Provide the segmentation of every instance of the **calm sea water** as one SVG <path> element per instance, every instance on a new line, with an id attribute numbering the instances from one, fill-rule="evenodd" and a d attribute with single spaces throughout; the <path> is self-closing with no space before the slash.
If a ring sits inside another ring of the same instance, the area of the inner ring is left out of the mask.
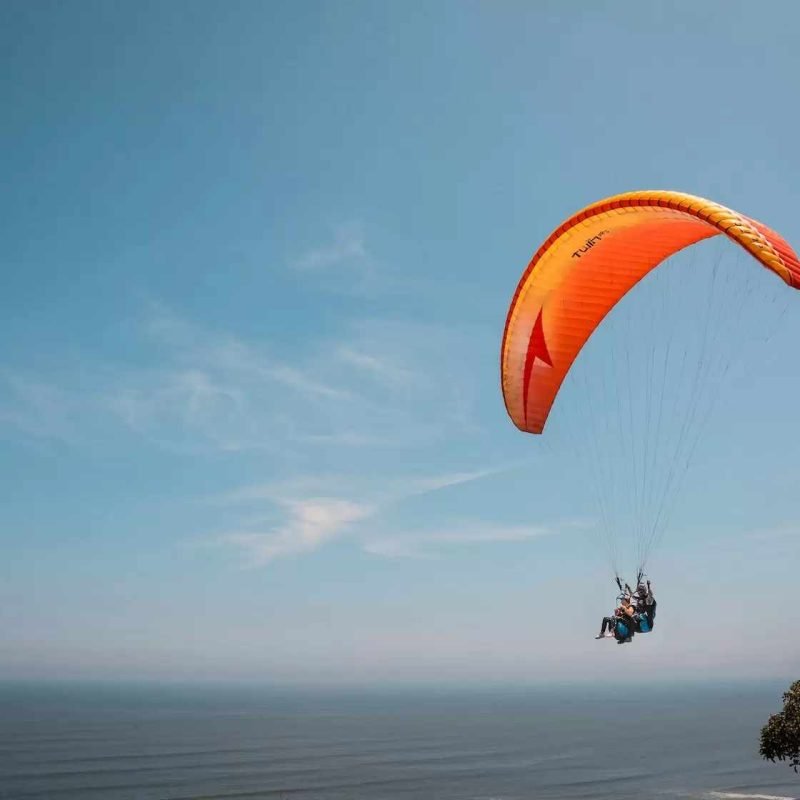
<path id="1" fill-rule="evenodd" d="M 757 755 L 759 727 L 780 707 L 782 686 L 688 687 L 619 690 L 413 691 L 350 693 L 284 693 L 254 689 L 0 685 L 0 799 L 207 800 L 214 798 L 285 798 L 289 800 L 542 800 L 566 798 L 659 798 L 663 800 L 765 800 L 769 798 L 800 798 L 800 779 L 787 766 L 763 763 Z"/>

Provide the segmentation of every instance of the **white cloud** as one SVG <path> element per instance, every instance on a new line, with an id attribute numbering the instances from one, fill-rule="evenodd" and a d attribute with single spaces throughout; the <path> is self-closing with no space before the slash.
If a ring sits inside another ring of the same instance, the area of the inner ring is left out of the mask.
<path id="1" fill-rule="evenodd" d="M 312 444 L 329 445 L 338 445 L 346 447 L 379 447 L 383 446 L 392 447 L 402 446 L 403 440 L 389 436 L 381 436 L 362 433 L 356 430 L 343 430 L 332 433 L 316 434 L 300 434 L 296 435 L 296 441 Z"/>
<path id="2" fill-rule="evenodd" d="M 281 504 L 286 514 L 286 521 L 276 528 L 266 531 L 232 531 L 219 537 L 220 542 L 234 545 L 245 553 L 251 566 L 262 566 L 277 558 L 302 553 L 307 553 L 348 532 L 353 524 L 373 514 L 372 507 L 340 499 L 324 497 L 282 501 Z"/>
<path id="3" fill-rule="evenodd" d="M 18 431 L 25 435 L 38 440 L 55 440 L 73 444 L 80 438 L 78 429 L 74 421 L 76 401 L 74 394 L 37 377 L 9 371 L 5 371 L 0 377 L 0 381 L 8 391 L 7 399 L 0 407 L 0 427 L 4 426 Z"/>
<path id="4" fill-rule="evenodd" d="M 370 354 L 362 349 L 356 349 L 351 346 L 340 346 L 337 351 L 336 355 L 343 362 L 371 376 L 378 381 L 390 385 L 406 385 L 413 381 L 414 377 L 413 371 L 393 364 L 383 355 Z"/>
<path id="5" fill-rule="evenodd" d="M 770 527 L 755 530 L 749 533 L 749 538 L 766 541 L 784 541 L 788 539 L 800 538 L 800 523 L 790 523 L 788 522 Z"/>
<path id="6" fill-rule="evenodd" d="M 429 532 L 400 534 L 370 538 L 363 540 L 363 549 L 372 554 L 392 558 L 421 558 L 441 555 L 451 548 L 490 543 L 518 543 L 557 533 L 559 528 L 544 526 L 507 526 L 488 523 L 479 523 L 467 522 L 462 525 Z"/>
<path id="7" fill-rule="evenodd" d="M 307 271 L 328 269 L 344 264 L 363 263 L 368 257 L 362 226 L 357 223 L 351 223 L 339 226 L 334 231 L 333 240 L 326 244 L 309 250 L 295 260 L 294 265 L 297 269 Z"/>
<path id="8" fill-rule="evenodd" d="M 281 359 L 267 347 L 250 344 L 231 334 L 214 332 L 185 321 L 160 307 L 156 313 L 147 320 L 145 329 L 152 340 L 178 363 L 187 363 L 237 380 L 244 385 L 250 385 L 254 382 L 272 382 L 311 396 L 345 399 L 351 397 L 351 392 L 323 382 L 314 377 L 312 370 L 304 369 L 285 358 Z"/>
<path id="9" fill-rule="evenodd" d="M 369 498 L 370 505 L 384 507 L 407 500 L 412 497 L 472 482 L 503 473 L 519 465 L 514 463 L 489 468 L 423 476 L 405 476 L 401 477 L 365 475 L 350 475 L 339 473 L 304 475 L 240 487 L 213 498 L 214 502 L 226 505 L 233 505 L 255 501 L 279 502 L 286 498 L 300 499 L 308 496 L 323 495 L 327 496 L 348 494 Z"/>
<path id="10" fill-rule="evenodd" d="M 350 446 L 392 445 L 391 438 L 348 426 L 356 425 L 356 415 L 347 411 L 369 405 L 369 399 L 359 394 L 357 383 L 348 372 L 331 369 L 334 345 L 293 361 L 279 357 L 268 347 L 194 326 L 161 310 L 148 320 L 144 328 L 161 353 L 160 368 L 120 371 L 111 385 L 99 393 L 108 411 L 139 434 L 166 445 L 219 449 L 224 451 L 254 449 L 287 450 L 292 444 L 324 444 Z"/>
<path id="11" fill-rule="evenodd" d="M 273 452 L 296 465 L 318 463 L 323 448 L 330 462 L 334 453 L 358 450 L 432 450 L 451 437 L 479 434 L 463 411 L 472 390 L 472 374 L 460 368 L 451 356 L 463 342 L 460 333 L 447 327 L 411 322 L 369 320 L 349 324 L 338 337 L 304 343 L 303 349 L 279 350 L 267 342 L 251 341 L 193 324 L 155 304 L 141 325 L 146 341 L 154 347 L 148 364 L 96 364 L 83 360 L 49 375 L 5 376 L 11 391 L 0 407 L 0 424 L 21 436 L 109 443 L 117 435 L 131 434 L 142 442 L 174 451 L 192 453 L 261 450 Z"/>
<path id="12" fill-rule="evenodd" d="M 508 464 L 503 466 L 469 471 L 456 472 L 408 480 L 405 485 L 405 490 L 401 492 L 401 496 L 423 494 L 468 483 L 505 472 L 517 466 L 516 464 Z"/>
<path id="13" fill-rule="evenodd" d="M 330 399 L 351 399 L 355 396 L 351 391 L 327 385 L 312 378 L 308 372 L 285 364 L 274 364 L 268 367 L 263 367 L 255 373 L 276 381 L 307 395 Z"/>
<path id="14" fill-rule="evenodd" d="M 253 509 L 274 508 L 285 516 L 284 523 L 267 532 L 245 530 L 241 524 L 234 530 L 215 537 L 218 542 L 231 545 L 245 551 L 249 560 L 256 565 L 263 565 L 281 556 L 313 551 L 332 539 L 356 533 L 357 524 L 370 517 L 379 517 L 383 512 L 415 496 L 458 486 L 498 474 L 510 466 L 429 476 L 391 479 L 335 475 L 309 475 L 281 481 L 242 487 L 212 499 L 219 505 L 246 509 L 252 519 Z M 465 523 L 429 534 L 390 534 L 361 536 L 361 544 L 367 552 L 387 556 L 420 556 L 429 552 L 431 547 L 486 542 L 520 541 L 550 533 L 549 527 L 517 526 Z M 576 526 L 573 521 L 562 526 Z M 269 518 L 262 510 L 262 517 Z"/>
<path id="15" fill-rule="evenodd" d="M 317 342 L 304 352 L 280 355 L 268 346 L 201 329 L 161 310 L 148 322 L 147 330 L 169 364 L 162 371 L 122 376 L 120 383 L 144 383 L 138 391 L 125 386 L 112 394 L 113 405 L 126 423 L 166 420 L 187 425 L 194 436 L 206 435 L 209 444 L 224 443 L 224 449 L 271 447 L 277 449 L 312 447 L 367 448 L 424 446 L 440 438 L 447 429 L 456 430 L 461 424 L 456 408 L 467 391 L 451 369 L 449 345 L 444 342 L 454 335 L 445 329 L 408 323 L 362 322 L 351 326 L 338 340 Z M 192 415 L 185 414 L 188 400 L 200 408 Z M 187 375 L 194 375 L 194 383 L 187 381 Z"/>
<path id="16" fill-rule="evenodd" d="M 294 274 L 303 279 L 307 289 L 361 297 L 385 296 L 395 300 L 399 297 L 418 297 L 439 288 L 436 277 L 415 275 L 407 269 L 399 270 L 380 260 L 368 238 L 362 223 L 356 220 L 333 226 L 327 234 L 315 239 L 310 247 L 296 249 L 297 256 L 289 259 L 288 265 Z"/>
<path id="17" fill-rule="evenodd" d="M 153 305 L 141 325 L 145 341 L 154 347 L 147 366 L 80 362 L 76 368 L 62 369 L 55 379 L 6 376 L 12 397 L 0 410 L 0 422 L 26 436 L 65 439 L 74 432 L 102 447 L 120 446 L 113 436 L 122 437 L 126 453 L 137 444 L 193 455 L 262 450 L 273 458 L 264 462 L 265 480 L 213 498 L 229 520 L 213 538 L 242 550 L 253 563 L 265 563 L 290 554 L 310 552 L 332 540 L 357 532 L 357 524 L 411 498 L 480 480 L 510 467 L 446 470 L 425 475 L 408 474 L 413 463 L 447 463 L 442 454 L 449 439 L 461 443 L 476 431 L 464 425 L 462 398 L 469 395 L 473 371 L 461 369 L 452 355 L 464 347 L 462 332 L 440 325 L 370 319 L 348 325 L 339 337 L 310 343 L 288 354 L 263 343 L 195 325 L 159 305 Z M 347 465 L 347 470 L 325 475 L 306 475 L 320 464 Z M 299 477 L 277 481 L 279 471 Z"/>

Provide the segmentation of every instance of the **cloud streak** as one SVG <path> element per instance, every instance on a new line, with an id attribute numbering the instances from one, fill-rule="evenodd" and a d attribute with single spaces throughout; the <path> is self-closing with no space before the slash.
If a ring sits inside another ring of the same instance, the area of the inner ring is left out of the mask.
<path id="1" fill-rule="evenodd" d="M 285 517 L 282 524 L 266 532 L 236 530 L 216 537 L 219 543 L 231 545 L 243 552 L 247 561 L 255 566 L 262 566 L 282 556 L 311 552 L 339 538 L 356 536 L 365 552 L 388 557 L 423 557 L 442 547 L 482 543 L 523 541 L 554 532 L 550 528 L 533 526 L 505 526 L 488 523 L 463 523 L 430 533 L 388 533 L 377 535 L 360 533 L 359 524 L 369 518 L 380 518 L 389 510 L 415 497 L 464 485 L 496 475 L 513 467 L 507 466 L 422 477 L 417 476 L 374 481 L 342 476 L 306 476 L 287 481 L 241 487 L 214 499 L 221 506 L 276 508 Z"/>
<path id="2" fill-rule="evenodd" d="M 363 322 L 353 325 L 340 339 L 320 342 L 293 357 L 277 355 L 271 347 L 200 329 L 163 312 L 148 324 L 149 333 L 170 364 L 156 375 L 128 376 L 144 385 L 140 388 L 125 387 L 112 394 L 112 405 L 127 423 L 135 422 L 138 430 L 159 426 L 161 419 L 231 449 L 271 446 L 276 449 L 323 446 L 357 448 L 422 446 L 459 427 L 453 410 L 464 389 L 456 376 L 448 376 L 448 349 L 443 340 L 453 335 L 445 330 L 402 323 Z M 442 390 L 443 375 L 449 378 L 446 391 Z"/>
<path id="3" fill-rule="evenodd" d="M 324 245 L 310 249 L 294 261 L 293 266 L 300 271 L 315 271 L 326 270 L 343 265 L 363 264 L 368 257 L 362 225 L 355 223 L 338 226 L 334 231 L 333 240 Z"/>
<path id="4" fill-rule="evenodd" d="M 243 551 L 250 566 L 263 566 L 278 558 L 314 551 L 324 544 L 348 532 L 353 524 L 371 515 L 374 511 L 368 506 L 336 498 L 323 498 L 284 501 L 280 504 L 285 511 L 286 519 L 282 525 L 267 531 L 234 531 L 222 535 L 217 539 L 220 543 L 233 545 Z"/>
<path id="5" fill-rule="evenodd" d="M 763 541 L 783 541 L 800 540 L 800 523 L 790 523 L 788 522 L 767 528 L 763 528 L 752 531 L 748 534 L 748 538 Z"/>
<path id="6" fill-rule="evenodd" d="M 273 458 L 266 466 L 267 479 L 211 499 L 229 519 L 214 540 L 242 552 L 249 564 L 264 565 L 283 557 L 309 553 L 348 535 L 366 543 L 358 527 L 368 518 L 383 524 L 390 511 L 415 497 L 450 489 L 490 477 L 510 466 L 435 471 L 421 476 L 413 472 L 421 457 L 433 464 L 447 462 L 439 454 L 450 440 L 460 443 L 477 432 L 462 416 L 473 373 L 461 369 L 451 355 L 464 345 L 460 330 L 415 322 L 364 320 L 348 324 L 338 337 L 307 343 L 303 350 L 281 351 L 267 342 L 255 341 L 196 325 L 160 305 L 151 306 L 140 327 L 144 345 L 152 350 L 147 366 L 80 363 L 76 369 L 63 369 L 59 381 L 8 374 L 3 377 L 11 389 L 9 402 L 0 407 L 0 424 L 24 436 L 76 441 L 80 437 L 102 448 L 115 446 L 161 448 L 180 455 L 201 456 L 262 451 Z M 487 531 L 439 534 L 438 544 L 466 542 L 465 535 L 482 540 Z M 372 544 L 373 552 L 403 549 L 389 530 L 381 543 Z M 311 473 L 320 464 L 347 464 L 347 469 L 319 475 Z M 521 533 L 495 529 L 492 535 L 497 541 Z M 276 481 L 280 471 L 296 477 Z M 421 549 L 408 540 L 404 549 Z"/>
<path id="7" fill-rule="evenodd" d="M 486 544 L 517 543 L 532 540 L 557 533 L 558 529 L 545 526 L 506 526 L 488 523 L 477 523 L 469 522 L 459 526 L 423 533 L 410 533 L 381 536 L 364 540 L 363 547 L 366 552 L 375 555 L 390 558 L 424 558 L 439 557 L 452 548 Z"/>
<path id="8" fill-rule="evenodd" d="M 370 498 L 370 505 L 375 508 L 385 508 L 394 503 L 399 503 L 414 497 L 469 483 L 504 473 L 519 466 L 518 461 L 489 468 L 424 476 L 383 477 L 358 476 L 335 474 L 308 475 L 240 487 L 213 498 L 213 502 L 224 505 L 233 505 L 255 501 L 270 501 L 278 504 L 284 498 L 301 498 L 305 496 L 341 494 L 358 494 Z"/>
<path id="9" fill-rule="evenodd" d="M 74 393 L 34 376 L 4 370 L 0 375 L 0 383 L 7 391 L 7 398 L 0 406 L 0 428 L 4 427 L 18 432 L 39 441 L 48 440 L 72 444 L 77 443 L 80 439 L 80 430 L 76 423 L 77 399 Z"/>
<path id="10" fill-rule="evenodd" d="M 366 320 L 348 324 L 337 338 L 309 342 L 301 351 L 282 351 L 268 343 L 248 340 L 195 325 L 160 306 L 153 306 L 141 325 L 145 345 L 153 350 L 146 364 L 101 364 L 83 360 L 56 375 L 7 373 L 1 376 L 9 391 L 0 408 L 0 425 L 22 437 L 68 441 L 111 442 L 115 425 L 119 434 L 133 436 L 143 444 L 188 453 L 270 450 L 301 463 L 318 463 L 320 452 L 429 448 L 466 429 L 459 412 L 462 396 L 470 393 L 463 374 L 453 367 L 450 355 L 459 333 L 436 325 Z"/>
<path id="11" fill-rule="evenodd" d="M 393 364 L 384 357 L 366 352 L 362 349 L 355 349 L 350 346 L 340 346 L 336 353 L 337 358 L 342 362 L 370 376 L 374 379 L 389 386 L 407 385 L 413 382 L 414 376 L 413 371 Z"/>

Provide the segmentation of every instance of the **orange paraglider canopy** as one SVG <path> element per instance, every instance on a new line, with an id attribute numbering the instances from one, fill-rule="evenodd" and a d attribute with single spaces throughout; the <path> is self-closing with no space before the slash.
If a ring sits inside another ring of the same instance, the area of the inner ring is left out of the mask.
<path id="1" fill-rule="evenodd" d="M 617 302 L 652 269 L 680 249 L 723 233 L 793 288 L 800 288 L 800 260 L 785 240 L 764 225 L 707 199 L 672 191 L 642 191 L 618 195 L 591 204 L 559 226 L 533 256 L 518 285 L 507 316 L 501 351 L 501 382 L 506 409 L 515 425 L 524 432 L 541 433 L 561 384 L 585 342 Z"/>

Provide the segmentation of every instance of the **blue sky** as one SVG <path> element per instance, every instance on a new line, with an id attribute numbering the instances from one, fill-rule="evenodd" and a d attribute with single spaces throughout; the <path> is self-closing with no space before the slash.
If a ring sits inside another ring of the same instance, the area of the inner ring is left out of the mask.
<path id="1" fill-rule="evenodd" d="M 672 188 L 706 196 L 767 222 L 798 247 L 798 6 L 793 3 L 368 3 L 4 3 L 0 14 L 3 186 L 0 196 L 3 284 L 0 365 L 0 534 L 4 556 L 0 584 L 0 676 L 256 680 L 316 683 L 574 681 L 613 679 L 626 664 L 659 676 L 790 677 L 798 662 L 796 583 L 800 540 L 797 410 L 800 307 L 776 287 L 788 309 L 769 350 L 752 351 L 720 401 L 651 572 L 661 602 L 658 632 L 624 649 L 591 638 L 615 597 L 584 475 L 565 464 L 557 435 L 548 446 L 513 429 L 499 392 L 498 349 L 508 301 L 530 255 L 561 219 L 592 200 L 635 188 Z"/>

